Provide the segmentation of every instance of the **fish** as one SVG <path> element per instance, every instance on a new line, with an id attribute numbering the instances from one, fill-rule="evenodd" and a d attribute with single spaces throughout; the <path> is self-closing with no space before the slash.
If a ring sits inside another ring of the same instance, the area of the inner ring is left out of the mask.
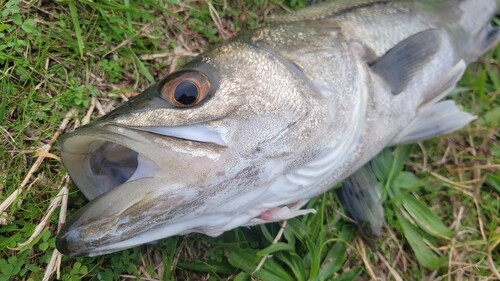
<path id="1" fill-rule="evenodd" d="M 175 235 L 197 232 L 214 237 L 234 228 L 279 221 L 314 213 L 315 209 L 302 209 L 309 199 L 325 192 L 344 180 L 346 184 L 338 193 L 348 212 L 355 219 L 368 221 L 374 232 L 380 231 L 381 207 L 369 161 L 386 147 L 420 141 L 459 129 L 476 118 L 472 115 L 459 109 L 453 101 L 444 99 L 463 74 L 466 67 L 499 42 L 500 32 L 489 23 L 500 7 L 500 0 L 340 0 L 320 3 L 278 18 L 260 27 L 240 35 L 198 56 L 120 107 L 92 123 L 63 136 L 60 143 L 62 161 L 73 181 L 89 202 L 66 221 L 56 238 L 56 247 L 63 254 L 71 256 L 95 256 L 115 252 Z"/>

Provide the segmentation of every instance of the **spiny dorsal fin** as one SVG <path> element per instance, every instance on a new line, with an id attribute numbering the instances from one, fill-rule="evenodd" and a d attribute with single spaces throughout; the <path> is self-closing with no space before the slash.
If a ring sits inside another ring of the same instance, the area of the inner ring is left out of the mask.
<path id="1" fill-rule="evenodd" d="M 372 70 L 381 76 L 390 86 L 393 94 L 398 94 L 403 91 L 414 76 L 438 51 L 440 47 L 440 41 L 439 32 L 434 29 L 429 29 L 413 35 L 399 43 L 392 48 L 372 65 Z"/>

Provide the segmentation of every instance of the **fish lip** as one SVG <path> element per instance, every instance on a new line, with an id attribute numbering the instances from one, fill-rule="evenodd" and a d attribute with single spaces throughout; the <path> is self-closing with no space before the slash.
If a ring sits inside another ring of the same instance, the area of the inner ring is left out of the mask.
<path id="1" fill-rule="evenodd" d="M 209 129 L 203 124 L 198 123 L 196 124 L 180 126 L 151 127 L 126 127 L 133 130 L 142 131 L 164 136 L 169 137 L 188 140 L 196 142 L 216 144 L 222 146 L 227 146 L 227 142 L 222 138 L 220 134 Z M 113 125 L 121 126 L 117 124 Z"/>

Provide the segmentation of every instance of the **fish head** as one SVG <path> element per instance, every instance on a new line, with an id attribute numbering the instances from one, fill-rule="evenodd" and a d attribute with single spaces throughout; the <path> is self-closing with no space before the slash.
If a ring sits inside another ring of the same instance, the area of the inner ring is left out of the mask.
<path id="1" fill-rule="evenodd" d="M 315 136 L 321 136 L 327 112 L 323 97 L 310 85 L 305 82 L 298 67 L 284 64 L 268 52 L 249 44 L 233 42 L 198 57 L 130 101 L 97 121 L 64 136 L 61 142 L 62 160 L 73 180 L 90 202 L 71 217 L 64 225 L 57 238 L 57 248 L 64 254 L 76 256 L 85 255 L 95 256 L 158 240 L 173 235 L 197 232 L 215 236 L 225 231 L 245 224 L 272 206 L 273 199 L 268 191 L 269 187 L 290 170 L 308 160 L 307 152 L 314 144 Z"/>

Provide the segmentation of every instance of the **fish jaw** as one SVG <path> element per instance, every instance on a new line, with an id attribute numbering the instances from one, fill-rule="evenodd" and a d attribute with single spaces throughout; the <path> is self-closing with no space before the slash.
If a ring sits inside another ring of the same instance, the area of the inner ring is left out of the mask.
<path id="1" fill-rule="evenodd" d="M 76 132 L 65 136 L 61 144 L 63 161 L 71 177 L 90 202 L 70 218 L 64 225 L 57 238 L 57 247 L 62 253 L 73 256 L 88 255 L 99 255 L 157 240 L 168 236 L 194 231 L 189 228 L 197 224 L 187 224 L 186 214 L 192 214 L 197 207 L 204 205 L 204 194 L 212 192 L 211 186 L 216 185 L 216 174 L 224 171 L 227 160 L 228 150 L 215 132 L 209 131 L 206 127 L 194 126 L 177 127 L 175 131 L 146 128 L 134 129 L 103 123 L 97 123 L 92 126 L 81 128 Z M 177 134 L 187 138 L 194 130 L 202 133 L 195 136 L 196 141 L 172 136 Z"/>
<path id="2" fill-rule="evenodd" d="M 146 179 L 128 182 L 93 200 L 71 217 L 63 226 L 56 241 L 57 248 L 61 253 L 72 256 L 94 256 L 112 252 L 161 239 L 167 236 L 183 233 L 193 225 L 186 216 L 197 208 L 202 202 L 199 198 L 203 188 L 196 186 L 187 186 L 180 184 L 166 184 L 163 178 L 146 178 Z"/>

